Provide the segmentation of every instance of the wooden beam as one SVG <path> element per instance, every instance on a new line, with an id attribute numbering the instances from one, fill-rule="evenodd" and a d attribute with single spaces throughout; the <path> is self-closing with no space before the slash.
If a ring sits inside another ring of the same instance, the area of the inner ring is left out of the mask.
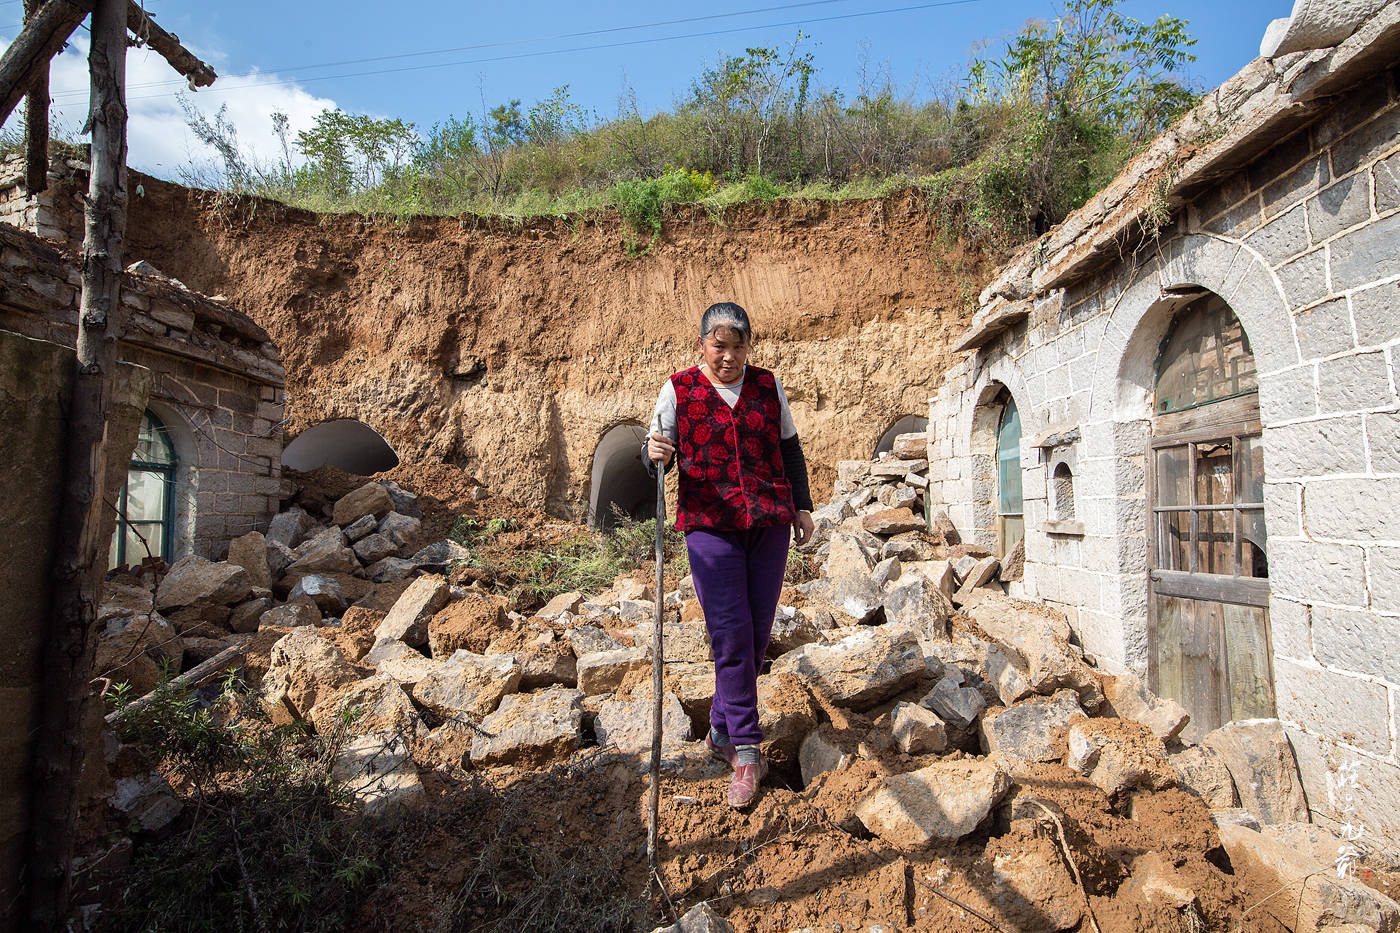
<path id="1" fill-rule="evenodd" d="M 40 702 L 41 718 L 33 769 L 32 850 L 30 881 L 30 929 L 46 933 L 63 929 L 67 916 L 78 785 L 85 751 L 82 726 L 91 695 L 96 613 L 103 569 L 100 565 L 107 458 L 106 433 L 123 313 L 119 292 L 127 215 L 125 70 L 128 0 L 97 0 L 92 16 L 90 57 L 91 97 L 88 120 L 92 136 L 81 275 L 82 284 L 75 375 L 67 420 L 68 437 L 52 579 L 51 629 L 46 633 Z"/>
<path id="2" fill-rule="evenodd" d="M 138 44 L 145 44 L 160 54 L 178 72 L 188 79 L 191 90 L 211 85 L 217 77 L 214 69 L 188 51 L 180 44 L 178 36 L 166 31 L 156 24 L 152 16 L 134 0 L 129 1 L 127 13 L 127 27 L 136 38 Z"/>
<path id="3" fill-rule="evenodd" d="M 26 193 L 31 197 L 47 189 L 49 129 L 49 66 L 46 62 L 28 89 L 25 105 L 26 145 L 26 162 L 25 183 Z M 40 0 L 24 0 L 26 22 L 31 22 L 39 7 Z"/>
<path id="4" fill-rule="evenodd" d="M 90 4 L 63 0 L 46 0 L 0 57 L 0 123 L 7 119 L 32 86 L 38 75 L 47 73 L 49 62 L 63 47 L 70 35 L 91 9 Z"/>
<path id="5" fill-rule="evenodd" d="M 240 661 L 249 651 L 252 645 L 252 635 L 247 635 L 236 643 L 196 666 L 172 679 L 168 687 L 159 689 L 195 690 L 207 683 Z M 104 718 L 107 724 L 114 727 L 127 717 L 137 714 L 152 704 L 160 691 L 158 689 L 132 701 L 120 709 L 109 714 Z"/>

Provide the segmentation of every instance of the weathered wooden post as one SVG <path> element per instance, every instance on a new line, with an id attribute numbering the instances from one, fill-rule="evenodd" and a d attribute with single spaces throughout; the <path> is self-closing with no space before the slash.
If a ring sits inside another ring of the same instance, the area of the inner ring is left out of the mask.
<path id="1" fill-rule="evenodd" d="M 26 161 L 25 184 L 26 193 L 31 197 L 47 189 L 49 125 L 49 69 L 46 64 L 30 85 L 26 95 L 25 110 L 26 138 Z M 39 7 L 39 0 L 24 0 L 26 22 L 31 21 Z"/>
<path id="2" fill-rule="evenodd" d="M 59 930 L 65 921 L 71 884 L 69 871 L 76 817 L 76 794 L 84 752 L 82 723 L 89 697 L 94 648 L 92 641 L 101 576 L 103 490 L 106 472 L 105 437 L 121 324 L 120 282 L 127 207 L 125 70 L 128 0 L 97 0 L 92 12 L 90 63 L 91 93 L 88 123 L 91 130 L 90 187 L 86 204 L 81 276 L 82 290 L 62 503 L 54 568 L 54 596 L 51 625 L 45 648 L 41 696 L 41 725 L 34 765 L 33 854 L 29 901 L 32 930 Z"/>

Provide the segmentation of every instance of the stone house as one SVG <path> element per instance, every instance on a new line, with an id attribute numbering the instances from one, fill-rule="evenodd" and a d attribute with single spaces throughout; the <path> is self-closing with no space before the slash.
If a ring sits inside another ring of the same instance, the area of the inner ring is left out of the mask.
<path id="1" fill-rule="evenodd" d="M 118 514 L 110 564 L 137 562 L 148 553 L 172 560 L 191 554 L 222 560 L 229 538 L 265 527 L 279 507 L 285 378 L 278 349 L 263 329 L 223 300 L 197 294 L 143 262 L 129 268 L 121 293 L 128 317 L 119 355 L 122 361 L 150 369 L 153 379 L 127 481 L 112 501 Z M 72 204 L 54 204 L 54 187 L 34 198 L 24 196 L 22 157 L 0 164 L 0 218 L 9 223 L 0 225 L 0 330 L 69 347 L 75 344 L 80 284 L 77 260 L 62 247 L 83 215 Z M 65 169 L 60 155 L 50 173 Z"/>
<path id="2" fill-rule="evenodd" d="M 1371 830 L 1400 839 L 1400 261 L 1400 4 L 1350 3 L 1328 6 L 1340 19 L 1322 25 L 1283 20 L 1271 27 L 1263 53 L 1160 137 L 1097 196 L 1005 266 L 980 296 L 980 309 L 958 348 L 969 352 L 930 404 L 931 489 L 965 537 L 1003 553 L 1024 540 L 1024 572 L 1011 591 L 1064 609 L 1083 647 L 1107 669 L 1132 669 L 1192 712 L 1195 735 L 1231 720 L 1276 716 L 1286 724 L 1314 815 L 1339 819 L 1360 815 Z M 1351 805 L 1333 791 L 1344 766 L 1360 777 Z"/>

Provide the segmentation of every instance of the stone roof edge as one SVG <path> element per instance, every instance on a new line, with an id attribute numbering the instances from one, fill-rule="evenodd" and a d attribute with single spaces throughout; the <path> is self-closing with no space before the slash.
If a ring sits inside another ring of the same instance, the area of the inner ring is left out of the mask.
<path id="1" fill-rule="evenodd" d="M 1128 237 L 1147 229 L 1147 212 L 1180 208 L 1188 199 L 1184 193 L 1226 173 L 1237 155 L 1276 135 L 1281 125 L 1290 128 L 1320 109 L 1320 100 L 1392 64 L 1400 53 L 1400 4 L 1390 3 L 1335 48 L 1290 54 L 1275 60 L 1255 59 L 1211 93 L 1127 164 L 1113 181 L 1044 236 L 1026 245 L 997 272 L 979 297 L 980 308 L 955 350 L 977 350 L 1029 314 L 1031 299 L 1071 283 L 1121 255 Z"/>

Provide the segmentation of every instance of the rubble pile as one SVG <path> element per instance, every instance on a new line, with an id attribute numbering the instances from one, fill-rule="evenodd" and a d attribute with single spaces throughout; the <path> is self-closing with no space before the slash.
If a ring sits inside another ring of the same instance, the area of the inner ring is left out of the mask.
<path id="1" fill-rule="evenodd" d="M 771 880 L 817 857 L 796 842 L 766 865 L 770 885 L 719 883 L 681 841 L 663 853 L 663 873 L 673 889 L 713 898 L 670 929 L 798 930 L 840 917 L 845 929 L 964 929 L 935 919 L 962 915 L 923 890 L 930 885 L 960 891 L 968 904 L 1015 930 L 1400 929 L 1400 905 L 1358 881 L 1333 876 L 1297 895 L 1277 896 L 1244 924 L 1243 866 L 1278 885 L 1331 860 L 1339 841 L 1309 819 L 1291 753 L 1277 721 L 1233 722 L 1192 745 L 1180 738 L 1189 717 L 1177 703 L 1152 695 L 1134 674 L 1102 672 L 1074 644 L 1068 624 L 1054 611 L 1007 597 L 997 580 L 1015 567 L 958 538 L 945 516 L 923 519 L 927 463 L 904 435 L 891 458 L 841 464 L 835 498 L 814 512 L 817 532 L 805 555 L 819 573 L 784 592 L 759 693 L 766 756 L 776 767 L 753 820 L 812 824 L 843 845 L 884 853 L 871 869 L 814 871 L 784 887 Z M 181 560 L 154 587 L 129 574 L 108 586 L 102 651 L 107 658 L 137 654 L 122 670 L 136 684 L 149 683 L 155 654 L 196 664 L 246 632 L 269 645 L 256 685 L 262 710 L 274 721 L 349 730 L 332 771 L 369 815 L 389 818 L 430 799 L 428 771 L 450 778 L 471 770 L 514 776 L 605 761 L 640 782 L 651 743 L 651 642 L 655 599 L 663 602 L 665 656 L 662 732 L 666 831 L 723 838 L 748 824 L 718 804 L 725 771 L 703 753 L 714 676 L 703 618 L 688 578 L 662 594 L 640 575 L 619 577 L 603 594 L 564 593 L 527 616 L 478 585 L 454 582 L 451 541 L 416 548 L 412 495 L 390 484 L 368 483 L 335 502 L 331 523 L 320 527 L 301 509 L 280 514 L 267 534 L 236 539 L 227 562 Z M 894 892 L 885 906 L 821 899 L 822 889 L 868 873 Z M 1134 851 L 1108 851 L 1109 827 L 1144 840 Z"/>

